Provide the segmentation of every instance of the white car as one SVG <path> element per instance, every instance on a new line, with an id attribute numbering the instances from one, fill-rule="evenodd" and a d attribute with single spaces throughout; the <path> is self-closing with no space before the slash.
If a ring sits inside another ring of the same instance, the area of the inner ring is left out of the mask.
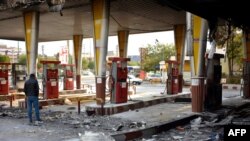
<path id="1" fill-rule="evenodd" d="M 146 80 L 150 81 L 151 82 L 162 82 L 162 76 L 159 74 L 150 74 L 152 75 L 148 75 L 146 78 Z"/>
<path id="2" fill-rule="evenodd" d="M 128 75 L 127 80 L 128 83 L 136 85 L 139 85 L 143 82 L 142 79 L 138 78 L 133 75 Z"/>
<path id="3" fill-rule="evenodd" d="M 88 71 L 81 71 L 81 83 L 88 83 L 93 81 L 94 83 L 95 79 L 95 76 L 92 72 Z"/>
<path id="4" fill-rule="evenodd" d="M 81 76 L 84 78 L 88 78 L 91 77 L 89 78 L 94 77 L 96 76 L 90 71 L 81 71 Z"/>

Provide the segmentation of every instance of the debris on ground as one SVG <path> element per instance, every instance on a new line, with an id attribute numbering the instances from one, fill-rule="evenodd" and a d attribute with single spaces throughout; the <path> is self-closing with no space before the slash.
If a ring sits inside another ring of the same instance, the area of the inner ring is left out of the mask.
<path id="1" fill-rule="evenodd" d="M 115 131 L 121 131 L 124 126 L 125 125 L 120 124 L 112 129 Z"/>
<path id="2" fill-rule="evenodd" d="M 178 126 L 175 128 L 179 131 L 183 132 L 183 131 L 186 129 L 180 126 Z"/>
<path id="3" fill-rule="evenodd" d="M 127 120 L 109 116 L 100 116 L 94 115 L 88 116 L 87 113 L 83 112 L 80 115 L 76 112 L 65 110 L 67 111 L 53 111 L 49 109 L 41 109 L 40 113 L 43 123 L 37 123 L 35 122 L 29 126 L 35 126 L 39 129 L 47 129 L 51 128 L 52 129 L 43 131 L 47 133 L 52 131 L 54 136 L 61 136 L 61 133 L 68 132 L 70 133 L 64 136 L 64 140 L 71 139 L 67 141 L 70 141 L 77 136 L 76 140 L 84 141 L 90 138 L 95 140 L 102 139 L 102 141 L 107 138 L 107 141 L 110 141 L 109 134 L 118 133 L 125 130 L 144 128 L 146 127 L 146 123 L 144 121 L 138 122 Z M 0 111 L 0 119 L 19 119 L 26 122 L 22 123 L 28 125 L 29 125 L 28 121 L 27 112 L 25 109 L 13 108 L 2 108 Z M 30 130 L 28 131 L 22 130 L 19 132 L 40 132 L 35 130 Z M 35 116 L 33 113 L 33 117 L 35 120 Z M 71 109 L 72 107 L 67 108 Z"/>
<path id="4" fill-rule="evenodd" d="M 223 107 L 217 111 L 201 113 L 199 117 L 190 121 L 190 124 L 178 126 L 176 126 L 176 128 L 157 134 L 154 135 L 150 138 L 146 139 L 144 138 L 140 139 L 136 139 L 136 141 L 174 141 L 172 140 L 180 141 L 178 140 L 185 141 L 220 141 L 224 140 L 224 130 L 223 126 L 231 124 L 236 125 L 250 125 L 250 104 L 246 104 L 240 108 L 230 107 Z"/>

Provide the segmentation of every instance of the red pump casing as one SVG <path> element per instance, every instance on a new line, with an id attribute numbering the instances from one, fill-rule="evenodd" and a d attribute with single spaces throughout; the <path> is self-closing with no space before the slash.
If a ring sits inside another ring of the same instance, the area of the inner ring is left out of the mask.
<path id="1" fill-rule="evenodd" d="M 0 63 L 1 68 L 0 69 L 0 95 L 8 95 L 9 93 L 9 87 L 8 74 L 9 70 L 8 72 L 8 66 L 11 64 L 9 63 Z"/>
<path id="2" fill-rule="evenodd" d="M 63 70 L 64 76 L 64 80 L 63 78 L 64 84 L 64 90 L 73 90 L 74 88 L 74 76 L 73 69 L 74 65 L 68 64 L 63 64 L 61 65 L 64 71 Z"/>
<path id="3" fill-rule="evenodd" d="M 43 79 L 43 84 L 44 93 L 44 99 L 54 99 L 59 98 L 59 93 L 58 76 L 58 64 L 60 64 L 60 61 L 41 61 L 41 62 L 43 65 L 43 74 L 45 75 Z M 49 65 L 54 65 L 53 67 L 49 68 Z"/>
<path id="4" fill-rule="evenodd" d="M 110 61 L 112 61 L 111 70 L 112 87 L 111 88 L 111 103 L 126 103 L 128 99 L 127 100 L 128 92 L 128 87 L 127 78 L 128 72 L 127 65 L 127 61 L 130 61 L 130 58 L 121 58 L 116 57 L 112 58 L 109 58 Z"/>
<path id="5" fill-rule="evenodd" d="M 47 95 L 47 99 L 51 99 L 58 98 L 59 96 L 58 78 L 58 69 L 47 69 L 47 78 L 46 85 Z"/>
<path id="6" fill-rule="evenodd" d="M 168 72 L 167 87 L 167 94 L 178 94 L 178 90 L 179 92 L 178 87 L 179 89 L 178 80 L 178 75 L 179 73 L 178 68 L 178 64 L 180 64 L 176 61 L 167 61 L 168 65 L 168 70 L 167 74 Z"/>

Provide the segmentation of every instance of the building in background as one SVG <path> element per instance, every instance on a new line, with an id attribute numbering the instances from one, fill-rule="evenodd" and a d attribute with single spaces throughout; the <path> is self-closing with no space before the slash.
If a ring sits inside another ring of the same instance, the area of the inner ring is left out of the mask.
<path id="1" fill-rule="evenodd" d="M 145 68 L 142 68 L 142 64 L 143 64 L 147 53 L 147 49 L 142 47 L 140 49 L 139 47 L 140 59 L 141 68 L 142 70 Z"/>
<path id="2" fill-rule="evenodd" d="M 61 64 L 67 64 L 70 62 L 68 61 L 69 59 L 68 47 L 66 46 L 60 48 L 62 49 L 59 51 L 59 59 L 61 62 Z"/>
<path id="3" fill-rule="evenodd" d="M 130 61 L 136 62 L 140 63 L 141 59 L 142 58 L 138 55 L 129 55 L 128 58 L 130 58 Z"/>
<path id="4" fill-rule="evenodd" d="M 12 47 L 8 47 L 8 46 L 4 44 L 0 44 L 0 53 L 1 55 L 5 55 L 9 56 L 10 60 L 10 63 L 17 63 L 18 61 L 19 56 L 22 54 L 24 54 L 24 50 L 23 52 L 21 48 Z"/>

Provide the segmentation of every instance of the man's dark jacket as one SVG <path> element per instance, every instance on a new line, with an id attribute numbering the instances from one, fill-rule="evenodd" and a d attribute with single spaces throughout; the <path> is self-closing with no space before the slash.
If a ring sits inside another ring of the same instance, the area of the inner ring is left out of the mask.
<path id="1" fill-rule="evenodd" d="M 24 87 L 24 91 L 26 96 L 38 96 L 39 92 L 39 88 L 38 81 L 34 78 L 30 78 L 30 79 L 26 81 Z"/>

